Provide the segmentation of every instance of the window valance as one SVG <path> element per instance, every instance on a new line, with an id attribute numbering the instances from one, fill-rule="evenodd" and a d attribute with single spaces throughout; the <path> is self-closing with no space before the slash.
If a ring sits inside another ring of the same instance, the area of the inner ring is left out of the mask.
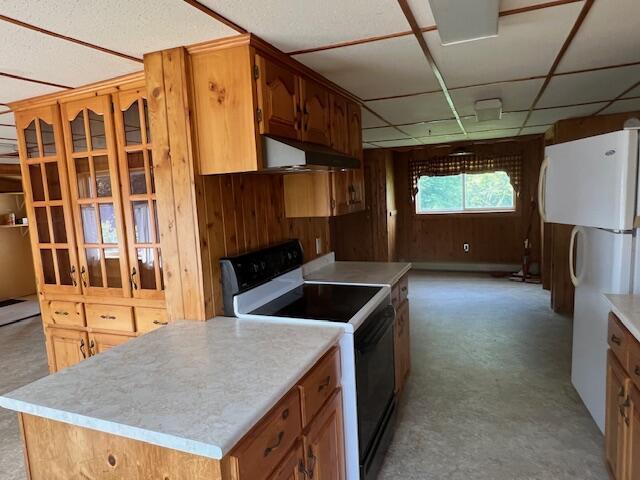
<path id="1" fill-rule="evenodd" d="M 413 201 L 418 191 L 418 181 L 421 176 L 445 176 L 462 174 L 487 173 L 498 171 L 506 172 L 517 196 L 519 194 L 522 183 L 522 158 L 520 154 L 510 155 L 471 155 L 460 157 L 443 156 L 426 159 L 410 159 L 409 164 L 409 177 L 411 197 Z"/>

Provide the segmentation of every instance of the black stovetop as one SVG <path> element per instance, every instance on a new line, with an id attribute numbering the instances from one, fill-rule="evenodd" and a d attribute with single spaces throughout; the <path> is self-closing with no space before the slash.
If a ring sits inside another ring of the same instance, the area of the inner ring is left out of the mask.
<path id="1" fill-rule="evenodd" d="M 368 302 L 380 291 L 382 287 L 359 286 L 355 285 L 321 284 L 306 283 L 254 310 L 249 314 L 283 317 L 309 319 L 346 323 Z"/>

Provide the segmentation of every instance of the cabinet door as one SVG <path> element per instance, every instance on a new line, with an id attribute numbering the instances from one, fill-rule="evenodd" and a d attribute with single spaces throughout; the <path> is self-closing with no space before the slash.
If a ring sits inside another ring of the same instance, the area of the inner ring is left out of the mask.
<path id="1" fill-rule="evenodd" d="M 348 123 L 349 153 L 353 156 L 361 160 L 362 160 L 362 130 L 361 111 L 361 107 L 353 102 L 349 102 L 347 106 L 348 116 Z"/>
<path id="2" fill-rule="evenodd" d="M 276 469 L 268 478 L 268 480 L 303 480 L 307 478 L 305 474 L 304 452 L 302 443 L 298 442 L 294 446 Z"/>
<path id="3" fill-rule="evenodd" d="M 89 350 L 91 355 L 96 355 L 118 345 L 125 343 L 133 338 L 135 336 L 114 334 L 98 333 L 93 332 L 89 334 Z"/>
<path id="4" fill-rule="evenodd" d="M 331 144 L 332 148 L 339 151 L 347 154 L 351 154 L 349 139 L 348 116 L 348 103 L 345 98 L 336 94 L 330 94 L 331 104 L 331 122 L 330 126 L 331 132 Z"/>
<path id="5" fill-rule="evenodd" d="M 83 331 L 55 328 L 47 328 L 47 335 L 49 340 L 50 350 L 53 369 L 56 372 L 70 366 L 74 365 L 87 358 L 89 354 L 89 345 L 87 333 Z"/>
<path id="6" fill-rule="evenodd" d="M 15 115 L 26 208 L 28 218 L 33 258 L 39 291 L 47 293 L 81 293 L 78 278 L 78 262 L 72 218 L 61 123 L 58 107 L 53 105 L 19 112 Z"/>
<path id="7" fill-rule="evenodd" d="M 300 139 L 301 135 L 300 129 L 301 115 L 299 90 L 300 86 L 297 76 L 291 71 L 257 54 L 256 58 L 257 90 L 258 105 L 261 112 L 260 133 L 265 134 L 271 134 L 293 139 Z"/>
<path id="8" fill-rule="evenodd" d="M 640 391 L 634 386 L 630 386 L 629 403 L 627 418 L 628 418 L 628 440 L 629 440 L 626 458 L 627 460 L 627 470 L 626 472 L 628 480 L 640 480 Z"/>
<path id="9" fill-rule="evenodd" d="M 301 87 L 302 123 L 302 140 L 327 146 L 331 146 L 330 130 L 331 112 L 329 91 L 319 84 L 309 79 L 303 78 L 300 82 Z"/>
<path id="10" fill-rule="evenodd" d="M 109 95 L 102 95 L 62 104 L 62 117 L 71 191 L 76 222 L 76 232 L 80 263 L 80 280 L 85 294 L 94 295 L 126 297 L 130 296 L 127 260 L 125 253 L 124 230 L 117 163 L 116 144 L 114 136 L 111 99 Z"/>
<path id="11" fill-rule="evenodd" d="M 343 430 L 342 401 L 341 391 L 337 390 L 333 397 L 326 404 L 311 424 L 304 438 L 304 448 L 307 476 L 316 480 L 343 480 L 345 476 L 345 462 Z"/>
<path id="12" fill-rule="evenodd" d="M 123 209 L 125 223 L 129 270 L 129 281 L 134 298 L 164 299 L 164 286 L 159 226 L 157 215 L 157 207 L 148 112 L 145 86 L 143 86 L 139 88 L 123 91 L 114 96 L 116 134 L 122 191 Z"/>
<path id="13" fill-rule="evenodd" d="M 360 211 L 365 209 L 365 196 L 364 173 L 363 167 L 361 164 L 360 168 L 354 169 L 349 171 L 349 183 L 350 187 L 349 192 L 350 200 L 350 212 Z"/>
<path id="14" fill-rule="evenodd" d="M 625 480 L 625 468 L 626 430 L 625 425 L 626 411 L 628 410 L 625 405 L 629 380 L 624 370 L 615 357 L 611 350 L 609 349 L 607 363 L 606 402 L 605 435 L 605 454 L 611 470 L 617 480 Z"/>
<path id="15" fill-rule="evenodd" d="M 332 215 L 341 215 L 349 213 L 350 199 L 350 176 L 348 171 L 341 171 L 339 172 L 332 172 L 332 198 L 331 203 L 332 211 Z"/>

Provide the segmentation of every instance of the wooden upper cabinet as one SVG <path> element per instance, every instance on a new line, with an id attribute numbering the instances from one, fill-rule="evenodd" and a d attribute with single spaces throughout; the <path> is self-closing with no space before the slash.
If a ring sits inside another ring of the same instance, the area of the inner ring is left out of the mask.
<path id="1" fill-rule="evenodd" d="M 133 298 L 164 299 L 164 286 L 153 162 L 146 91 L 144 86 L 119 92 L 113 95 L 115 124 L 120 174 L 122 186 L 122 198 L 126 235 L 131 290 Z"/>
<path id="2" fill-rule="evenodd" d="M 71 193 L 73 205 L 80 269 L 79 279 L 84 293 L 88 295 L 119 297 L 130 297 L 130 284 L 121 204 L 120 181 L 118 174 L 117 149 L 113 125 L 111 96 L 107 95 L 98 95 L 61 104 L 61 109 Z"/>
<path id="3" fill-rule="evenodd" d="M 329 90 L 316 82 L 307 78 L 301 78 L 300 82 L 302 117 L 302 140 L 308 142 L 331 146 L 331 112 L 330 95 Z"/>
<path id="4" fill-rule="evenodd" d="M 80 293 L 79 272 L 69 193 L 69 185 L 66 167 L 65 152 L 59 109 L 57 105 L 51 105 L 16 112 L 15 116 L 27 215 L 29 220 L 32 252 L 38 286 L 38 290 L 43 293 Z"/>
<path id="5" fill-rule="evenodd" d="M 298 77 L 294 72 L 260 55 L 257 55 L 254 75 L 257 80 L 258 118 L 260 133 L 284 137 L 297 140 L 301 138 L 300 124 L 302 120 L 300 104 L 300 85 Z"/>
<path id="6" fill-rule="evenodd" d="M 351 154 L 351 149 L 349 140 L 348 113 L 348 101 L 343 97 L 336 94 L 330 94 L 331 108 L 331 121 L 330 125 L 331 129 L 331 144 L 332 148 L 343 153 Z"/>

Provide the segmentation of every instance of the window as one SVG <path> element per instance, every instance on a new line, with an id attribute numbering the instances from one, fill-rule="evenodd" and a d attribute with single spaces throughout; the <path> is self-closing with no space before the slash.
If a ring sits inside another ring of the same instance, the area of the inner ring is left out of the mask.
<path id="1" fill-rule="evenodd" d="M 461 174 L 445 176 L 421 176 L 418 180 L 418 193 L 416 197 L 416 213 L 421 214 L 511 211 L 515 211 L 515 193 L 507 173 L 503 171 L 471 174 Z"/>

